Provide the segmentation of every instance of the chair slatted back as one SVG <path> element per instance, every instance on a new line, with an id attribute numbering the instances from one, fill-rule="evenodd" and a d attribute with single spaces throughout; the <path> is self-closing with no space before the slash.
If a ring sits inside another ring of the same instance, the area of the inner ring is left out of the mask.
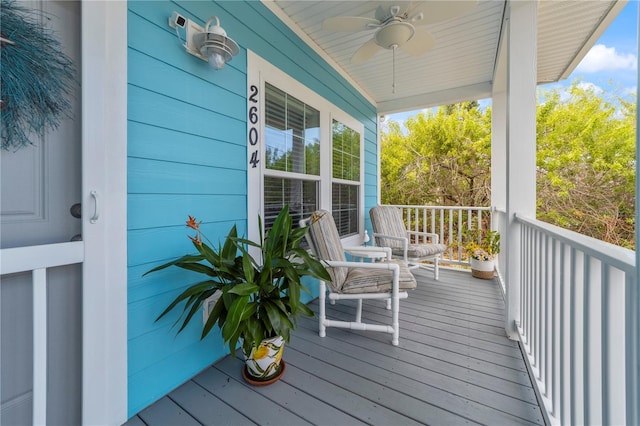
<path id="1" fill-rule="evenodd" d="M 319 210 L 314 212 L 308 225 L 306 236 L 307 241 L 311 249 L 317 258 L 321 260 L 346 261 L 346 257 L 342 245 L 337 229 L 336 225 L 331 213 L 325 210 Z M 327 270 L 332 278 L 332 282 L 328 283 L 334 291 L 339 292 L 343 285 L 349 269 L 342 267 L 335 268 L 328 267 Z"/>
<path id="2" fill-rule="evenodd" d="M 379 205 L 370 209 L 370 216 L 374 233 L 378 233 L 395 237 L 407 237 L 407 231 L 404 221 L 402 217 L 402 213 L 400 209 L 392 206 L 387 206 Z M 381 247 L 402 248 L 402 241 L 376 237 L 376 245 Z"/>

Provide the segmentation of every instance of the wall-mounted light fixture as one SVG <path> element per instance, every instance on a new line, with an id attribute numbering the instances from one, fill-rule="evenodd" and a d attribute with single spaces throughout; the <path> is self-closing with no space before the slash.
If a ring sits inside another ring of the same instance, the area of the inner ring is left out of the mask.
<path id="1" fill-rule="evenodd" d="M 204 28 L 174 11 L 168 22 L 170 27 L 175 28 L 178 38 L 181 39 L 180 35 L 179 28 L 186 28 L 186 42 L 183 44 L 187 52 L 209 63 L 214 69 L 222 69 L 225 63 L 231 61 L 232 57 L 238 54 L 239 50 L 237 43 L 227 36 L 225 30 L 221 27 L 217 16 L 210 17 Z M 211 25 L 215 20 L 215 25 Z"/>

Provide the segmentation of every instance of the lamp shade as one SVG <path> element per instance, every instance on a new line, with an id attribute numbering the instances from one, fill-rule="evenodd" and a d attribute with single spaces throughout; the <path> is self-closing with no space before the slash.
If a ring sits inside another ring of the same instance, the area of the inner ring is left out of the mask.
<path id="1" fill-rule="evenodd" d="M 193 36 L 193 41 L 202 56 L 206 57 L 211 65 L 217 69 L 221 69 L 225 63 L 230 61 L 232 57 L 238 54 L 239 50 L 237 43 L 227 36 L 225 31 L 219 24 L 218 18 L 214 16 L 210 18 L 207 22 L 204 32 L 198 33 Z M 217 25 L 210 26 L 214 19 Z"/>

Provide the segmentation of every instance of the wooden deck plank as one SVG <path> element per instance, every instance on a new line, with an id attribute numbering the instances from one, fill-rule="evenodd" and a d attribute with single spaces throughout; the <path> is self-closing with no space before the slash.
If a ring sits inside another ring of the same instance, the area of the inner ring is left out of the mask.
<path id="1" fill-rule="evenodd" d="M 341 352 L 332 344 L 330 349 L 315 342 L 322 339 L 313 338 L 314 342 L 304 339 L 296 339 L 288 350 L 288 356 L 294 351 L 299 351 L 315 358 L 359 376 L 364 377 L 373 382 L 449 412 L 455 411 L 457 415 L 484 423 L 507 424 L 541 424 L 542 416 L 537 423 L 532 423 L 527 420 L 537 408 L 537 404 L 523 404 L 520 400 L 450 378 L 444 375 L 428 374 L 428 370 L 417 367 L 403 369 L 402 361 L 396 361 L 393 371 L 389 368 L 391 364 L 389 359 L 374 359 L 376 354 L 371 351 L 357 350 L 351 345 L 344 345 Z M 441 419 L 439 412 L 433 418 L 423 411 L 425 417 L 418 420 L 428 424 L 435 423 Z"/>
<path id="2" fill-rule="evenodd" d="M 256 424 L 236 410 L 226 404 L 209 392 L 192 381 L 188 381 L 169 395 L 171 399 L 187 411 L 197 420 L 204 425 L 254 425 Z"/>
<path id="3" fill-rule="evenodd" d="M 311 424 L 304 419 L 292 413 L 286 409 L 261 395 L 253 389 L 245 386 L 235 379 L 225 374 L 216 368 L 212 367 L 207 369 L 193 379 L 198 384 L 257 424 L 268 425 L 298 425 Z"/>
<path id="4" fill-rule="evenodd" d="M 149 407 L 140 412 L 138 416 L 146 425 L 163 426 L 173 426 L 177 425 L 190 426 L 196 426 L 201 424 L 195 419 L 185 410 L 174 402 L 167 396 L 165 396 Z"/>
<path id="5" fill-rule="evenodd" d="M 340 385 L 336 385 L 316 375 L 295 366 L 295 364 L 288 364 L 286 375 L 283 380 L 295 387 L 304 388 L 306 392 L 329 405 L 346 412 L 368 424 L 393 425 L 415 424 L 415 422 L 411 422 L 401 414 L 387 408 L 374 401 L 370 400 L 350 391 L 349 389 Z M 322 424 L 332 424 L 331 418 L 327 418 Z"/>
<path id="6" fill-rule="evenodd" d="M 434 347 L 486 361 L 517 369 L 526 372 L 526 368 L 522 362 L 521 357 L 507 356 L 470 347 L 468 344 L 458 344 L 448 339 L 433 338 L 427 339 L 422 332 L 423 327 L 416 325 L 412 327 L 407 327 L 403 334 L 404 336 L 416 341 L 426 343 Z M 369 318 L 382 319 L 382 322 L 390 322 L 390 312 L 380 306 L 369 306 Z M 401 311 L 405 305 L 401 304 Z"/>
<path id="7" fill-rule="evenodd" d="M 444 360 L 438 360 L 422 356 L 409 351 L 397 350 L 393 354 L 387 353 L 382 346 L 385 342 L 372 341 L 364 337 L 360 338 L 345 330 L 330 330 L 336 332 L 324 338 L 318 338 L 316 328 L 306 328 L 306 324 L 297 330 L 296 337 L 292 342 L 297 343 L 297 337 L 307 340 L 341 353 L 365 359 L 372 365 L 413 378 L 424 377 L 428 379 L 426 383 L 437 385 L 453 393 L 457 392 L 463 387 L 471 387 L 479 392 L 483 389 L 489 390 L 491 394 L 498 393 L 532 404 L 537 404 L 533 390 L 528 386 L 501 379 L 482 372 L 477 372 L 451 364 Z"/>
<path id="8" fill-rule="evenodd" d="M 137 416 L 134 416 L 125 423 L 124 422 L 123 426 L 146 426 L 144 422 L 136 415 Z"/>
<path id="9" fill-rule="evenodd" d="M 314 424 L 321 424 L 325 422 L 328 417 L 334 424 L 346 425 L 364 425 L 365 423 L 346 413 L 316 399 L 311 396 L 304 391 L 304 387 L 300 388 L 293 387 L 282 379 L 274 384 L 267 387 L 252 387 L 253 390 L 274 402 L 282 406 L 282 407 Z M 217 369 L 239 381 L 243 381 L 240 367 L 239 369 L 239 362 L 235 362 L 229 357 L 216 364 Z M 244 386 L 251 386 L 248 383 Z M 287 352 L 291 348 L 286 348 Z M 284 374 L 288 374 L 286 370 Z"/>
<path id="10" fill-rule="evenodd" d="M 445 359 L 455 365 L 477 371 L 481 371 L 504 379 L 526 384 L 530 383 L 529 377 L 525 365 L 510 357 L 504 357 L 510 359 L 510 365 L 502 365 L 496 364 L 491 359 L 481 359 L 477 353 L 458 353 L 449 351 L 447 347 L 443 348 L 434 345 L 430 342 L 422 343 L 425 339 L 417 333 L 401 328 L 400 335 L 400 347 L 404 348 L 422 355 L 437 359 Z M 339 309 L 347 304 L 342 301 L 327 311 L 327 317 L 340 320 L 352 320 L 353 315 Z M 371 334 L 370 339 L 386 342 L 390 340 L 390 335 L 352 331 L 356 333 L 367 336 Z M 373 318 L 381 319 L 373 315 L 371 311 L 363 308 L 363 314 L 373 323 L 382 323 L 382 321 L 372 321 Z M 330 333 L 337 329 L 329 328 L 326 333 Z M 315 305 L 311 305 L 312 310 L 316 309 Z M 402 323 L 402 316 L 400 322 Z"/>
<path id="11" fill-rule="evenodd" d="M 127 426 L 182 424 L 316 424 L 321 425 L 352 424 L 393 425 L 426 424 L 543 424 L 543 419 L 517 342 L 507 339 L 503 327 L 504 303 L 499 285 L 493 280 L 479 280 L 471 277 L 469 273 L 442 268 L 438 282 L 429 271 L 417 271 L 418 288 L 410 293 L 409 298 L 401 301 L 400 322 L 400 346 L 390 345 L 390 334 L 329 328 L 325 338 L 319 338 L 317 318 L 301 318 L 284 353 L 287 369 L 281 381 L 266 387 L 251 387 L 241 377 L 241 361 L 225 358 L 127 422 Z M 388 322 L 391 314 L 380 301 L 364 301 L 363 322 Z M 334 305 L 327 305 L 328 317 L 352 320 L 355 309 L 354 301 L 341 301 Z M 317 300 L 309 305 L 317 313 Z"/>
<path id="12" fill-rule="evenodd" d="M 466 423 L 466 419 L 462 417 L 421 401 L 410 395 L 398 392 L 389 387 L 380 384 L 375 381 L 334 365 L 328 362 L 311 357 L 292 348 L 288 348 L 286 357 L 288 365 L 292 365 L 335 385 L 342 387 L 352 394 L 358 395 L 380 406 L 385 407 L 390 411 L 394 413 L 396 418 L 383 424 L 417 425 L 426 423 L 426 419 L 438 419 L 441 423 L 452 424 Z"/>

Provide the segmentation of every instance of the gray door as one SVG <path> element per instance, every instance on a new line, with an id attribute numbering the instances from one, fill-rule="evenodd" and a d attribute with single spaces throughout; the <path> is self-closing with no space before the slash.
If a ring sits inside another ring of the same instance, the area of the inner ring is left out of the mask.
<path id="1" fill-rule="evenodd" d="M 81 221 L 71 215 L 70 208 L 81 200 L 81 95 L 78 83 L 72 100 L 71 118 L 63 121 L 56 131 L 32 137 L 33 145 L 17 151 L 0 151 L 0 248 L 20 247 L 65 242 L 81 235 Z M 81 424 L 81 379 L 82 265 L 71 265 L 47 270 L 47 423 L 52 424 Z M 30 273 L 1 276 L 0 295 L 0 377 L 1 425 L 30 424 L 32 420 L 33 347 L 32 342 L 32 294 Z M 80 81 L 80 3 L 76 1 L 22 1 L 18 4 L 43 11 L 42 21 L 46 27 L 52 29 L 68 55 L 75 61 L 78 81 Z"/>

